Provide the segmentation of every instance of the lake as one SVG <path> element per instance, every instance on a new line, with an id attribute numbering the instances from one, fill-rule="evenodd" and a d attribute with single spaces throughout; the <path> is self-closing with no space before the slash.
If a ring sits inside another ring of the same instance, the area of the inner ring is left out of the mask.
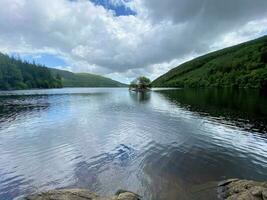
<path id="1" fill-rule="evenodd" d="M 50 189 L 76 187 L 87 188 L 102 195 L 112 195 L 119 189 L 127 189 L 142 195 L 145 200 L 180 199 L 184 200 L 199 199 L 216 199 L 216 182 L 229 178 L 242 178 L 262 181 L 267 180 L 267 97 L 259 92 L 250 90 L 226 90 L 158 89 L 145 93 L 130 92 L 125 88 L 64 88 L 66 89 L 34 90 L 0 92 L 0 200 L 20 199 L 23 195 Z"/>

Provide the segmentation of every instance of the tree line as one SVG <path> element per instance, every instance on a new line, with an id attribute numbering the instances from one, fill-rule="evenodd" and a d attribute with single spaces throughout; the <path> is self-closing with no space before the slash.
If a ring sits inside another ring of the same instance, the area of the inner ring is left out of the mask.
<path id="1" fill-rule="evenodd" d="M 33 63 L 29 63 L 28 61 L 24 61 L 19 58 L 16 58 L 0 53 L 0 90 L 22 89 L 41 88 L 62 88 L 62 82 L 61 78 L 58 74 L 54 75 L 51 73 L 50 69 L 42 65 L 37 64 Z"/>

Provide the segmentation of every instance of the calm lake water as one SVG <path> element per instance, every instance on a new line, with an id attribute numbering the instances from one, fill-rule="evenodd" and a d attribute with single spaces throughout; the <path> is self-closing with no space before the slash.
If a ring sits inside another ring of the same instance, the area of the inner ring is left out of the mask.
<path id="1" fill-rule="evenodd" d="M 89 189 L 103 195 L 112 195 L 119 189 L 127 189 L 141 194 L 145 200 L 167 200 L 216 199 L 216 181 L 234 177 L 267 181 L 267 97 L 255 91 L 203 90 L 179 90 L 169 89 L 152 91 L 145 94 L 130 92 L 125 88 L 78 88 L 72 89 L 39 90 L 0 92 L 0 200 L 18 199 L 23 195 L 49 189 L 71 187 L 80 187 Z"/>

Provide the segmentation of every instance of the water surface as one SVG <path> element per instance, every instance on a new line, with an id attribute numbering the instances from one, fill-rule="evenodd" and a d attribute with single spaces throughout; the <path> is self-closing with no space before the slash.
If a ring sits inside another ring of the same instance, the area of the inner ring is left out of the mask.
<path id="1" fill-rule="evenodd" d="M 267 180 L 267 117 L 266 96 L 254 91 L 204 90 L 179 90 L 167 89 L 141 93 L 130 92 L 125 88 L 69 88 L 63 89 L 1 92 L 0 99 L 0 199 L 14 199 L 33 192 L 57 188 L 81 187 L 90 189 L 104 195 L 110 195 L 119 189 L 127 189 L 141 194 L 145 200 L 178 199 L 186 200 L 197 199 L 216 199 L 216 191 L 214 187 L 216 181 L 234 177 L 259 180 Z"/>

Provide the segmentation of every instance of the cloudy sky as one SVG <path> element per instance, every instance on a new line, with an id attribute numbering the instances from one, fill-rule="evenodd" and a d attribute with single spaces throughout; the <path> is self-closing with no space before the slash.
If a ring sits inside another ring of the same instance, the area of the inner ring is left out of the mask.
<path id="1" fill-rule="evenodd" d="M 90 0 L 0 0 L 0 51 L 12 55 L 20 55 L 21 58 L 43 64 L 52 67 L 69 70 L 75 72 L 86 72 L 100 74 L 126 83 L 140 75 L 145 75 L 153 79 L 181 63 L 202 54 L 225 47 L 262 36 L 267 34 L 267 0 Z"/>

